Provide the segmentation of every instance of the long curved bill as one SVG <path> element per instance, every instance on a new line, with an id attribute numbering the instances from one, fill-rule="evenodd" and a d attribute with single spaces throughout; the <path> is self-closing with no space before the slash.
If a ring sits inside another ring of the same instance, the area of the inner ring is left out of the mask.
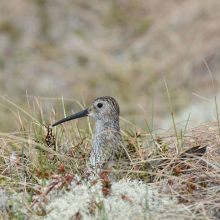
<path id="1" fill-rule="evenodd" d="M 67 117 L 59 121 L 52 125 L 53 126 L 55 126 L 64 122 L 65 122 L 75 119 L 83 117 L 88 116 L 88 108 L 80 112 L 73 115 Z"/>

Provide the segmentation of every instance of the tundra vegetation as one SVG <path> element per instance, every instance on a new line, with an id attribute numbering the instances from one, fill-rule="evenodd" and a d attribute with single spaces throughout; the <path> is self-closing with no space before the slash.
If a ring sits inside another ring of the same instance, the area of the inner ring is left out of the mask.
<path id="1" fill-rule="evenodd" d="M 61 112 L 65 112 L 65 106 L 57 101 L 57 105 L 61 109 L 52 108 L 49 114 L 44 114 L 39 101 L 32 102 L 32 106 L 28 100 L 28 108 L 24 110 L 9 100 L 6 100 L 18 108 L 19 129 L 13 133 L 1 133 L 1 191 L 1 209 L 0 213 L 2 219 L 103 219 L 162 219 L 186 219 L 190 218 L 203 219 L 219 219 L 219 183 L 220 179 L 219 172 L 220 163 L 219 140 L 219 132 L 218 119 L 208 123 L 202 123 L 196 127 L 187 128 L 189 118 L 182 123 L 183 129 L 179 131 L 175 130 L 164 133 L 151 129 L 151 126 L 146 119 L 146 129 L 144 130 L 133 124 L 133 129 L 121 129 L 125 149 L 129 155 L 130 161 L 126 163 L 119 160 L 115 170 L 106 169 L 95 179 L 87 180 L 83 171 L 88 162 L 93 137 L 89 119 L 84 119 L 85 127 L 81 129 L 76 121 L 71 121 L 53 129 L 49 125 L 61 118 Z M 114 172 L 116 177 L 114 181 L 109 180 L 109 172 Z M 204 155 L 192 154 L 199 149 L 207 149 L 198 152 Z M 21 118 L 19 114 L 21 110 L 27 117 Z"/>
<path id="2" fill-rule="evenodd" d="M 13 0 L 0 2 L 0 156 L 0 219 L 173 219 L 220 219 L 220 191 L 219 186 L 220 176 L 219 114 L 218 105 L 220 75 L 218 72 L 220 68 L 219 38 L 220 28 L 220 0 L 203 1 L 197 0 L 173 1 L 142 1 L 52 0 Z M 120 124 L 124 147 L 130 156 L 130 163 L 119 162 L 116 170 L 104 170 L 100 176 L 90 182 L 85 179 L 83 171 L 87 164 L 92 144 L 93 121 L 87 118 L 69 122 L 53 129 L 49 126 L 62 118 L 87 107 L 92 100 L 103 95 L 113 96 L 119 103 L 121 110 Z M 204 156 L 192 155 L 191 149 L 198 150 L 205 147 Z M 192 103 L 194 104 L 193 111 L 190 107 L 183 118 L 176 116 Z M 115 172 L 116 181 L 109 181 L 109 172 Z M 203 111 L 206 116 L 202 118 L 196 117 Z"/>

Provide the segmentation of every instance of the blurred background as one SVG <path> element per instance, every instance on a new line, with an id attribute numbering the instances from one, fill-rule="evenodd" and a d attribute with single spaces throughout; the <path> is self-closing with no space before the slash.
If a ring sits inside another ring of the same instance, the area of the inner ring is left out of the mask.
<path id="1" fill-rule="evenodd" d="M 170 113 L 168 97 L 163 77 L 164 76 L 169 89 L 171 101 L 176 121 L 186 120 L 191 111 L 191 119 L 203 121 L 209 121 L 216 117 L 215 108 L 213 103 L 192 94 L 194 93 L 206 98 L 214 100 L 212 85 L 209 73 L 203 59 L 204 58 L 211 70 L 218 99 L 220 87 L 220 0 L 214 0 L 205 1 L 199 0 L 153 0 L 110 0 L 106 1 L 94 0 L 14 0 L 6 1 L 2 0 L 0 4 L 0 95 L 19 105 L 23 109 L 28 110 L 26 90 L 31 103 L 37 98 L 42 100 L 42 105 L 45 114 L 49 114 L 50 102 L 44 99 L 49 97 L 49 86 L 51 90 L 51 97 L 78 100 L 88 106 L 95 98 L 106 95 L 112 96 L 119 102 L 121 109 L 121 116 L 140 127 L 144 127 L 144 118 L 151 120 L 153 111 L 155 128 L 161 128 L 168 129 L 172 124 Z M 17 108 L 0 97 L 0 132 L 14 132 L 18 127 L 19 121 L 13 112 L 18 113 Z M 66 99 L 65 104 L 68 115 L 81 110 L 77 103 Z M 57 101 L 52 99 L 52 107 L 57 108 Z"/>

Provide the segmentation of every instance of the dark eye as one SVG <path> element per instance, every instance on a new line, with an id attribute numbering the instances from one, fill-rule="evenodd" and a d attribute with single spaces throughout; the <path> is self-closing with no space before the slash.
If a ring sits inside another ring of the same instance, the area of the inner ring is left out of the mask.
<path id="1" fill-rule="evenodd" d="M 97 104 L 98 108 L 100 108 L 104 105 L 101 103 L 99 103 Z"/>

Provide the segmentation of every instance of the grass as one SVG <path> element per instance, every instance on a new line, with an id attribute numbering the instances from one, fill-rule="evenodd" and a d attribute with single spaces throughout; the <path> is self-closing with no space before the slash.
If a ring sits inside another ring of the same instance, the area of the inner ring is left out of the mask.
<path id="1" fill-rule="evenodd" d="M 36 219 L 40 218 L 51 219 L 54 214 L 58 215 L 63 213 L 58 208 L 65 207 L 74 213 L 74 218 L 83 219 L 86 215 L 93 219 L 118 219 L 108 210 L 116 209 L 122 204 L 120 212 L 128 216 L 136 215 L 141 219 L 168 219 L 172 217 L 179 219 L 195 218 L 200 219 L 213 219 L 218 218 L 219 208 L 220 155 L 219 148 L 218 123 L 215 121 L 207 123 L 200 123 L 197 127 L 187 128 L 189 116 L 185 123 L 184 132 L 164 133 L 151 129 L 146 121 L 146 130 L 139 129 L 137 125 L 133 125 L 133 129 L 121 130 L 124 140 L 124 146 L 130 157 L 130 163 L 119 162 L 115 171 L 117 182 L 111 182 L 108 178 L 109 169 L 103 172 L 101 176 L 92 182 L 84 179 L 83 170 L 87 164 L 93 138 L 89 119 L 80 119 L 85 121 L 85 127 L 81 128 L 76 121 L 65 123 L 53 129 L 47 126 L 63 117 L 61 111 L 66 112 L 63 97 L 61 106 L 57 98 L 57 107 L 62 106 L 62 111 L 51 108 L 49 115 L 44 114 L 40 100 L 36 99 L 31 108 L 28 99 L 28 110 L 22 109 L 5 97 L 2 97 L 17 108 L 18 129 L 15 133 L 0 133 L 1 143 L 0 168 L 1 172 L 0 179 L 1 210 L 0 215 L 2 219 Z M 181 161 L 179 157 L 182 151 L 198 145 L 207 147 L 207 151 L 204 157 L 195 156 Z M 72 209 L 65 201 L 72 198 L 78 199 L 85 198 L 82 204 L 90 214 L 84 210 L 71 200 L 78 209 Z M 181 140 L 181 149 L 178 145 L 178 140 Z M 160 208 L 155 208 L 159 200 Z M 139 189 L 143 190 L 136 195 Z M 133 188 L 128 187 L 133 183 Z M 50 103 L 53 98 L 49 97 Z M 139 197 L 143 192 L 144 196 Z M 168 210 L 166 203 L 170 207 Z M 80 107 L 83 107 L 79 102 Z"/>
<path id="2" fill-rule="evenodd" d="M 215 88 L 213 79 L 212 74 L 209 68 L 209 67 L 206 62 L 204 58 L 203 59 L 203 60 L 209 72 L 212 84 L 213 91 L 215 104 L 216 109 L 216 113 L 218 125 L 219 135 L 220 137 L 220 127 L 219 118 L 218 105 L 217 101 Z"/>

